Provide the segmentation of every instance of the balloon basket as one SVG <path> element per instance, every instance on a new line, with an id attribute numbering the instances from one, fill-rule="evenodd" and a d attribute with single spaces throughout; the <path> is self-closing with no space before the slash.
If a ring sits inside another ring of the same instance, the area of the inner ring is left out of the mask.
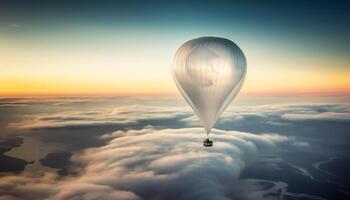
<path id="1" fill-rule="evenodd" d="M 209 138 L 207 138 L 207 139 L 203 141 L 203 146 L 208 147 L 212 147 L 213 145 L 213 141 L 209 140 Z"/>

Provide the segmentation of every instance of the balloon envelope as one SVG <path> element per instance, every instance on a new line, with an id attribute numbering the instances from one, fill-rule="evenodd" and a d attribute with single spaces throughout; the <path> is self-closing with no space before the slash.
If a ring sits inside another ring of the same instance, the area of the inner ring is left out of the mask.
<path id="1" fill-rule="evenodd" d="M 176 84 L 184 98 L 193 109 L 199 118 L 207 133 L 208 134 L 221 114 L 227 107 L 239 91 L 244 81 L 246 70 L 246 59 L 240 48 L 234 43 L 228 39 L 213 37 L 203 37 L 191 40 L 183 44 L 177 51 L 173 61 L 172 71 Z"/>

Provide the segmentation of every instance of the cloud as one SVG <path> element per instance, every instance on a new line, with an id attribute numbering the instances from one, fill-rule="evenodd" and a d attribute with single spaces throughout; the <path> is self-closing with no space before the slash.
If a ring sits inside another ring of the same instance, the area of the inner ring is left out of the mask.
<path id="1" fill-rule="evenodd" d="M 213 130 L 214 148 L 203 148 L 202 143 L 205 136 L 200 126 L 198 119 L 188 107 L 148 104 L 142 105 L 138 102 L 126 105 L 115 106 L 115 99 L 51 99 L 41 100 L 37 99 L 27 100 L 20 99 L 12 100 L 7 99 L 2 101 L 7 107 L 12 101 L 13 106 L 26 105 L 17 112 L 26 112 L 25 116 L 12 123 L 12 127 L 33 133 L 46 143 L 61 143 L 64 150 L 73 154 L 70 163 L 71 169 L 67 176 L 62 177 L 50 172 L 42 174 L 24 174 L 4 176 L 0 180 L 0 199 L 70 199 L 221 199 L 266 197 L 261 181 L 254 182 L 239 180 L 241 173 L 250 164 L 257 161 L 257 157 L 266 150 L 274 150 L 266 153 L 289 149 L 288 146 L 295 148 L 308 148 L 316 143 L 319 136 L 336 138 L 328 134 L 328 130 L 318 125 L 325 123 L 318 118 L 326 121 L 343 120 L 349 112 L 348 104 L 295 105 L 238 106 L 229 108 L 219 120 L 216 127 L 228 130 L 241 130 L 233 131 Z M 306 123 L 295 118 L 309 118 L 316 115 L 319 123 L 308 123 L 308 129 L 304 128 Z M 268 167 L 279 169 L 279 165 L 267 159 Z M 131 100 L 123 97 L 118 103 Z M 341 133 L 348 129 L 336 129 Z M 320 138 L 328 143 L 328 139 Z M 249 185 L 253 187 L 250 193 Z"/>
<path id="2" fill-rule="evenodd" d="M 288 137 L 272 134 L 256 135 L 244 132 L 215 130 L 213 135 L 214 147 L 206 148 L 202 146 L 202 142 L 205 137 L 202 128 L 170 129 L 157 130 L 150 126 L 140 130 L 118 131 L 101 136 L 101 139 L 108 141 L 106 145 L 99 147 L 86 149 L 72 156 L 72 169 L 75 173 L 62 178 L 52 173 L 48 173 L 36 175 L 25 174 L 8 176 L 0 180 L 0 193 L 5 195 L 6 199 L 26 198 L 35 199 L 42 199 L 47 198 L 55 200 L 68 199 L 171 199 L 230 199 L 230 194 L 238 189 L 236 183 L 244 167 L 254 160 L 258 153 L 264 149 L 274 148 L 278 145 L 289 141 Z"/>
<path id="3" fill-rule="evenodd" d="M 245 106 L 233 106 L 228 108 L 218 120 L 217 125 L 219 127 L 230 127 L 235 124 L 239 126 L 240 125 L 254 124 L 261 123 L 268 124 L 274 126 L 287 126 L 291 118 L 298 118 L 295 116 L 304 116 L 307 118 L 312 118 L 309 116 L 320 115 L 319 119 L 323 116 L 329 116 L 323 118 L 324 120 L 336 118 L 348 118 L 350 113 L 349 109 L 349 105 L 343 104 L 279 104 L 275 105 L 267 105 Z M 199 126 L 200 124 L 197 116 L 193 115 L 181 120 L 185 122 L 189 125 L 194 126 Z"/>
<path id="4" fill-rule="evenodd" d="M 20 28 L 22 26 L 18 24 L 10 24 L 10 27 L 13 28 Z"/>
<path id="5" fill-rule="evenodd" d="M 38 107 L 40 111 L 49 109 L 49 112 L 35 113 L 27 113 L 23 119 L 17 122 L 13 122 L 9 124 L 9 128 L 30 129 L 36 129 L 80 127 L 99 127 L 128 125 L 134 126 L 151 124 L 155 126 L 176 128 L 176 124 L 182 127 L 197 127 L 201 126 L 197 116 L 190 110 L 188 106 L 167 106 L 164 101 L 159 103 L 142 99 L 145 104 L 140 104 L 141 101 L 126 97 L 120 97 L 118 98 L 66 98 L 28 99 L 0 99 L 0 106 L 8 107 L 25 106 L 32 106 Z M 281 104 L 279 105 L 234 106 L 228 108 L 219 119 L 215 126 L 221 129 L 235 129 L 253 132 L 264 132 L 272 130 L 259 130 L 275 127 L 278 133 L 278 127 L 282 128 L 291 124 L 304 120 L 327 120 L 331 121 L 340 120 L 344 120 L 348 121 L 350 118 L 349 105 L 345 104 Z M 126 102 L 133 101 L 131 105 Z M 116 106 L 117 103 L 121 105 Z"/>
<path id="6" fill-rule="evenodd" d="M 321 113 L 315 113 L 311 114 L 307 113 L 299 113 L 295 114 L 291 113 L 287 113 L 282 115 L 282 118 L 287 120 L 296 121 L 339 121 L 350 121 L 350 112 L 346 113 L 332 112 L 323 112 Z"/>
<path id="7" fill-rule="evenodd" d="M 87 110 L 69 111 L 50 113 L 38 114 L 34 114 L 22 121 L 14 123 L 9 124 L 10 128 L 28 129 L 59 128 L 65 127 L 86 126 L 95 126 L 112 125 L 129 124 L 127 125 L 135 124 L 141 120 L 158 120 L 170 119 L 178 117 L 186 116 L 190 115 L 187 109 L 177 108 L 173 108 L 171 109 L 159 106 L 158 107 L 150 106 L 143 106 L 135 105 L 133 106 L 122 106 L 108 110 L 104 109 L 92 110 Z"/>

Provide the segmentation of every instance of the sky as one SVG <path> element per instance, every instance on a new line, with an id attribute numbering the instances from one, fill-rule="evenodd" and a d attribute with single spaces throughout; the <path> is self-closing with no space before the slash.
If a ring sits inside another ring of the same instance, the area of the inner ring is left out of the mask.
<path id="1" fill-rule="evenodd" d="M 326 93 L 350 93 L 350 42 L 348 38 L 350 34 L 350 5 L 345 1 L 302 1 L 298 2 L 282 1 L 261 2 L 257 1 L 124 1 L 105 1 L 101 2 L 81 1 L 62 1 L 56 2 L 30 1 L 0 1 L 0 95 L 44 95 L 67 94 L 71 95 L 142 94 L 178 94 L 170 70 L 173 57 L 178 47 L 185 42 L 191 39 L 204 36 L 214 36 L 227 38 L 235 42 L 243 51 L 247 57 L 248 69 L 246 80 L 242 90 L 243 94 L 257 94 Z"/>

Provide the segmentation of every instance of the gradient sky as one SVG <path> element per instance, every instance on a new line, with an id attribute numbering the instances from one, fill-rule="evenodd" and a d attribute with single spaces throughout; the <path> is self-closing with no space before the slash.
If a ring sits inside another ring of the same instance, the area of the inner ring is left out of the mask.
<path id="1" fill-rule="evenodd" d="M 74 1 L 45 2 L 37 1 L 0 1 L 0 95 L 37 94 L 144 94 L 152 93 L 169 94 L 178 93 L 171 75 L 170 68 L 173 56 L 178 47 L 187 40 L 202 36 L 216 36 L 230 39 L 240 46 L 246 55 L 248 62 L 248 71 L 243 93 L 283 93 L 306 92 L 350 92 L 350 4 L 345 1 L 301 1 L 297 2 L 283 1 L 256 2 L 250 1 L 190 1 L 144 1 L 106 1 L 102 2 Z"/>

